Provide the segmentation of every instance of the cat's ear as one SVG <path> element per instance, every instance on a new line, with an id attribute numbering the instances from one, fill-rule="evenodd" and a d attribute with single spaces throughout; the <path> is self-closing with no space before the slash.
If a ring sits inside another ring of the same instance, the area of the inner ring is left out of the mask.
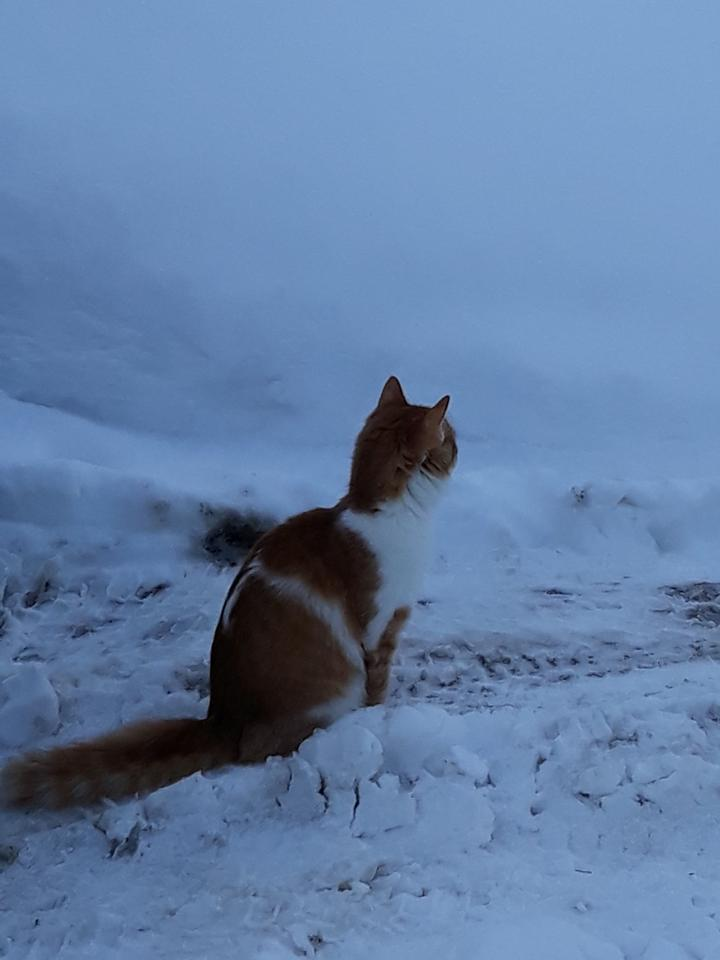
<path id="1" fill-rule="evenodd" d="M 395 376 L 390 376 L 383 387 L 378 404 L 379 407 L 389 403 L 401 403 L 406 405 L 408 404 L 399 381 Z"/>
<path id="2" fill-rule="evenodd" d="M 439 400 L 433 407 L 429 409 L 426 415 L 426 423 L 432 427 L 439 427 L 445 416 L 449 405 L 450 399 L 448 394 Z"/>
<path id="3" fill-rule="evenodd" d="M 450 397 L 446 395 L 439 400 L 434 406 L 429 409 L 425 415 L 425 424 L 428 435 L 432 438 L 432 447 L 438 442 L 442 443 L 444 439 L 444 432 L 442 428 L 442 423 L 448 408 Z"/>

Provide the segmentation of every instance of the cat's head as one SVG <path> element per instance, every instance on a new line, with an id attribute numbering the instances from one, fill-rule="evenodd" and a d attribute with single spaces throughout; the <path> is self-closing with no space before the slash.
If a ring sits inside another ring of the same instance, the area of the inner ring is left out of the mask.
<path id="1" fill-rule="evenodd" d="M 384 385 L 377 405 L 367 419 L 357 439 L 353 457 L 349 496 L 355 506 L 364 510 L 373 509 L 382 503 L 398 498 L 421 483 L 437 486 L 450 475 L 456 463 L 457 449 L 455 432 L 445 415 L 451 398 L 445 396 L 432 406 L 409 404 L 397 377 L 391 376 Z"/>

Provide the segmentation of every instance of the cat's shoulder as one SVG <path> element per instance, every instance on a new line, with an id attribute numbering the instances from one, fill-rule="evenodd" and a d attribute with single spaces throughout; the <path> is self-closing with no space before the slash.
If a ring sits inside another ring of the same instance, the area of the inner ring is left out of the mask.
<path id="1" fill-rule="evenodd" d="M 266 533 L 258 543 L 256 549 L 266 560 L 295 551 L 318 553 L 332 552 L 350 538 L 354 539 L 354 534 L 343 522 L 344 509 L 341 503 L 331 507 L 318 507 L 291 516 Z"/>

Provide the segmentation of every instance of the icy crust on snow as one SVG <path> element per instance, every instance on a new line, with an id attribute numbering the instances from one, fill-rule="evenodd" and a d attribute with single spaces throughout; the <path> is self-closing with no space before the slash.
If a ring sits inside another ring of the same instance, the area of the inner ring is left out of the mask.
<path id="1" fill-rule="evenodd" d="M 264 766 L 248 770 L 217 773 L 206 778 L 199 776 L 157 792 L 138 805 L 149 828 L 162 825 L 174 831 L 178 816 L 200 827 L 203 834 L 226 830 L 228 824 L 244 825 L 260 816 L 288 825 L 320 826 L 325 836 L 334 835 L 348 845 L 356 841 L 382 842 L 386 849 L 407 860 L 421 859 L 430 846 L 440 844 L 446 858 L 487 846 L 491 839 L 494 820 L 490 799 L 490 783 L 487 763 L 466 744 L 471 738 L 466 720 L 433 706 L 404 707 L 391 712 L 381 708 L 360 711 L 313 735 L 289 759 L 273 758 Z"/>
<path id="2" fill-rule="evenodd" d="M 469 735 L 461 717 L 452 717 L 440 708 L 407 706 L 387 715 L 382 711 L 369 711 L 342 719 L 334 728 L 314 734 L 288 763 L 289 778 L 285 795 L 277 798 L 280 808 L 299 819 L 324 815 L 355 837 L 372 837 L 398 828 L 407 834 L 398 841 L 408 853 L 426 843 L 440 843 L 447 853 L 486 845 L 490 840 L 494 818 L 487 795 L 488 771 L 484 761 L 462 745 Z"/>
<path id="3" fill-rule="evenodd" d="M 516 706 L 459 715 L 428 705 L 361 710 L 307 740 L 296 755 L 260 766 L 191 777 L 148 797 L 93 812 L 35 816 L 31 833 L 22 815 L 8 817 L 6 839 L 18 847 L 18 858 L 7 870 L 6 929 L 12 957 L 150 956 L 172 941 L 174 956 L 191 957 L 231 948 L 254 958 L 393 956 L 433 957 L 441 947 L 449 957 L 484 956 L 506 960 L 656 960 L 715 957 L 720 937 L 712 891 L 720 881 L 720 700 L 720 669 L 704 664 L 606 680 L 613 689 L 561 692 L 557 686 Z M 44 894 L 39 899 L 34 887 L 42 871 Z"/>

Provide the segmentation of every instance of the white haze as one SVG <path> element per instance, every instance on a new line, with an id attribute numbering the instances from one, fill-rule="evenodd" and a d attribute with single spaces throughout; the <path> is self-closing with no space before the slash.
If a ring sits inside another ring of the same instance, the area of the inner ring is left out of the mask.
<path id="1" fill-rule="evenodd" d="M 699 410 L 717 414 L 716 360 L 720 346 L 720 123 L 720 8 L 713 2 L 489 3 L 188 2 L 26 2 L 0 8 L 0 247 L 3 323 L 14 355 L 20 329 L 33 340 L 29 365 L 5 355 L 4 385 L 9 394 L 136 427 L 145 419 L 169 430 L 193 426 L 189 408 L 205 404 L 226 424 L 252 399 L 259 409 L 323 408 L 344 389 L 353 415 L 340 402 L 338 436 L 344 435 L 388 371 L 398 370 L 418 393 L 452 390 L 467 431 L 531 436 L 603 432 L 684 432 Z M 101 390 L 73 359 L 47 344 L 84 336 L 103 327 L 98 354 L 112 358 L 130 336 L 140 371 L 176 367 L 192 383 L 190 403 L 181 382 L 132 416 L 133 383 Z"/>

